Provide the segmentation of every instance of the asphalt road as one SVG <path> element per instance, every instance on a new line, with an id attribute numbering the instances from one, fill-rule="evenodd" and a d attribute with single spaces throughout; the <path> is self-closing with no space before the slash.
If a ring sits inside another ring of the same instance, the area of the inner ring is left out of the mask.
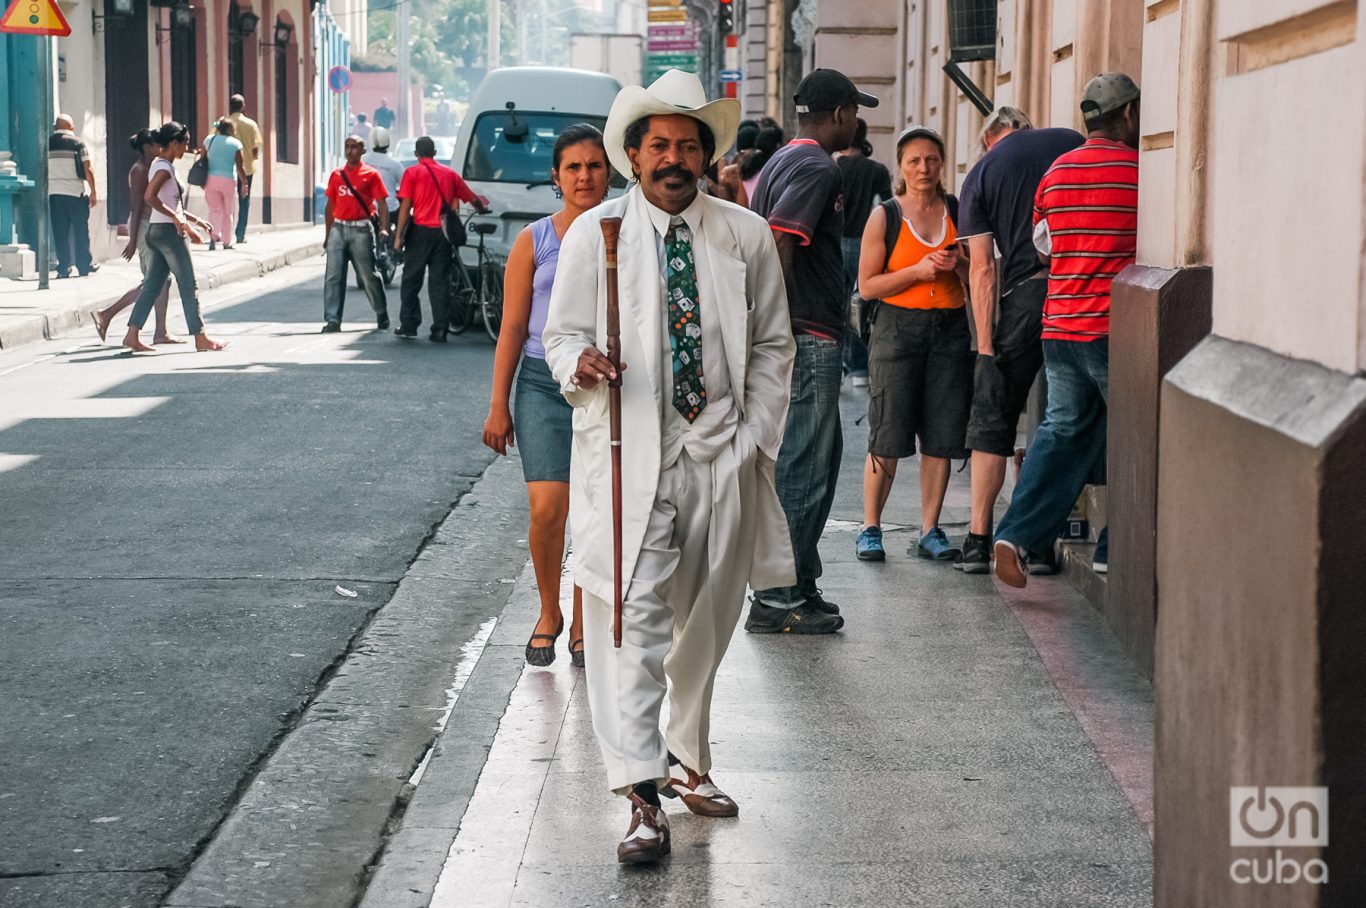
<path id="1" fill-rule="evenodd" d="M 205 295 L 210 332 L 234 343 L 222 354 L 196 354 L 184 347 L 136 359 L 78 337 L 0 353 L 0 722 L 0 905 L 150 905 L 182 875 L 258 766 L 395 586 L 427 537 L 493 457 L 478 440 L 488 398 L 492 345 L 478 328 L 444 346 L 375 331 L 362 295 L 351 288 L 344 334 L 320 335 L 322 259 Z M 390 313 L 397 322 L 398 291 L 390 290 Z"/>

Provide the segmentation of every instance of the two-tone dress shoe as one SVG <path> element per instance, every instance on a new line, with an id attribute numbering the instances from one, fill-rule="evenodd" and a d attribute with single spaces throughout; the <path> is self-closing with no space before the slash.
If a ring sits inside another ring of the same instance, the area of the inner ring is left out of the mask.
<path id="1" fill-rule="evenodd" d="M 659 793 L 665 797 L 681 799 L 686 807 L 695 815 L 714 818 L 737 817 L 739 811 L 737 803 L 713 784 L 708 774 L 699 774 L 680 763 L 670 768 L 676 776 L 680 771 L 685 775 L 685 779 L 671 778 L 668 785 L 660 789 Z"/>
<path id="2" fill-rule="evenodd" d="M 667 818 L 661 807 L 653 805 L 633 791 L 627 796 L 632 806 L 631 822 L 625 837 L 618 845 L 617 854 L 619 863 L 650 863 L 657 862 L 670 853 L 671 848 L 669 828 Z"/>

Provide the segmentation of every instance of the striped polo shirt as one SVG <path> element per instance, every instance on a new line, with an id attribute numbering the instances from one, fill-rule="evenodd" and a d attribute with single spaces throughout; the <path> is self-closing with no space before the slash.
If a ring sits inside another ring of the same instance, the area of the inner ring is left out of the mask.
<path id="1" fill-rule="evenodd" d="M 1111 286 L 1114 276 L 1136 260 L 1138 150 L 1105 138 L 1089 138 L 1082 146 L 1059 157 L 1041 180 L 1035 198 L 1034 223 L 1046 218 L 1052 245 L 1048 290 L 1043 319 L 1043 340 L 1088 341 L 1108 337 Z"/>

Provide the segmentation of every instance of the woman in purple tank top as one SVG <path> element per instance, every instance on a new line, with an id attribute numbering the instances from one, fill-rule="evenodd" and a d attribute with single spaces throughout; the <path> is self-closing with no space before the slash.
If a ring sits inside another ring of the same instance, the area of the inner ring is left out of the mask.
<path id="1" fill-rule="evenodd" d="M 548 666 L 555 660 L 555 643 L 565 624 L 560 605 L 560 583 L 569 500 L 572 411 L 546 365 L 541 336 L 545 326 L 561 240 L 577 216 L 604 201 L 611 176 L 600 131 L 587 124 L 577 124 L 560 133 L 553 150 L 551 178 L 565 205 L 559 212 L 525 227 L 514 242 L 505 268 L 503 319 L 496 348 L 491 405 L 482 436 L 486 446 L 503 455 L 514 442 L 520 452 L 530 505 L 529 544 L 541 602 L 541 613 L 526 648 L 526 661 L 533 666 Z M 584 667 L 580 590 L 574 588 L 569 650 L 574 667 Z M 510 405 L 515 375 L 515 406 Z"/>

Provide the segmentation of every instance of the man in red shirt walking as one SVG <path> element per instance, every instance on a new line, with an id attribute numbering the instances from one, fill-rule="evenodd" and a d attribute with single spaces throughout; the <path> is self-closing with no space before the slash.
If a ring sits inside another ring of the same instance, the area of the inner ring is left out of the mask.
<path id="1" fill-rule="evenodd" d="M 415 149 L 418 160 L 404 172 L 398 192 L 400 203 L 398 229 L 393 241 L 395 249 L 403 248 L 403 271 L 400 290 L 401 305 L 396 336 L 415 339 L 421 320 L 420 294 L 425 274 L 430 273 L 429 294 L 432 312 L 431 341 L 446 342 L 449 322 L 449 292 L 450 270 L 456 259 L 456 251 L 441 229 L 444 211 L 457 206 L 457 200 L 472 204 L 481 213 L 487 213 L 487 200 L 475 194 L 454 170 L 435 161 L 435 142 L 424 135 L 416 140 Z"/>
<path id="2" fill-rule="evenodd" d="M 388 194 L 378 170 L 360 162 L 366 150 L 363 140 L 356 135 L 346 138 L 344 149 L 347 164 L 331 173 L 326 191 L 325 226 L 325 247 L 327 258 L 324 287 L 325 333 L 340 332 L 346 288 L 346 268 L 348 261 L 354 261 L 377 320 L 377 329 L 386 330 L 390 323 L 387 313 L 387 300 L 382 281 L 375 264 L 376 234 L 374 223 L 377 214 L 379 242 L 388 242 L 389 216 L 385 200 Z"/>
<path id="3" fill-rule="evenodd" d="M 1036 233 L 1045 232 L 1050 244 L 1048 292 L 1043 315 L 1042 343 L 1048 387 L 1046 416 L 1028 450 L 1010 506 L 999 527 L 993 549 L 996 576 L 1011 587 L 1026 586 L 1026 552 L 1049 545 L 1105 451 L 1108 389 L 1108 334 L 1112 278 L 1135 260 L 1138 192 L 1139 90 L 1129 77 L 1120 73 L 1103 73 L 1087 83 L 1080 106 L 1089 132 L 1086 143 L 1058 158 L 1040 182 L 1035 198 Z M 1095 557 L 1098 570 L 1109 563 L 1104 532 Z"/>

